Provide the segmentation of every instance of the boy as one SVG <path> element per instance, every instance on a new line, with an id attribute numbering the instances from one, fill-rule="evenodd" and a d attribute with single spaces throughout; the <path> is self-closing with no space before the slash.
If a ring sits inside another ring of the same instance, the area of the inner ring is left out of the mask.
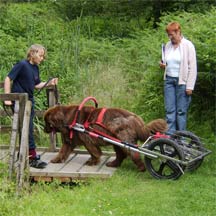
<path id="1" fill-rule="evenodd" d="M 45 86 L 45 82 L 41 82 L 40 78 L 40 74 L 38 65 L 44 60 L 46 54 L 46 50 L 42 45 L 38 44 L 34 44 L 28 49 L 27 54 L 27 59 L 21 61 L 16 64 L 9 73 L 5 79 L 4 86 L 4 93 L 27 93 L 30 101 L 32 102 L 32 106 L 30 118 L 29 131 L 29 162 L 31 167 L 37 168 L 41 169 L 46 167 L 47 163 L 40 160 L 40 158 L 36 152 L 36 147 L 33 134 L 33 129 L 34 107 L 34 88 L 39 89 Z M 57 84 L 58 80 L 57 78 L 52 78 L 47 85 L 48 86 Z M 13 105 L 12 101 L 4 101 L 5 105 Z M 13 82 L 12 87 L 11 86 L 11 81 Z"/>

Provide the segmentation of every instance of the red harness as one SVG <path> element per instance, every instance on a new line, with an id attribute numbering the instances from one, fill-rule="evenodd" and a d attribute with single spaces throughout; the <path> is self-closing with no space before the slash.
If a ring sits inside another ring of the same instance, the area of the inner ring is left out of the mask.
<path id="1" fill-rule="evenodd" d="M 87 119 L 84 124 L 84 128 L 89 128 L 89 125 L 93 123 L 96 124 L 101 125 L 99 126 L 106 127 L 102 124 L 104 115 L 107 109 L 106 108 L 102 108 L 100 112 L 96 121 L 94 122 L 90 122 L 89 119 L 90 115 L 91 117 L 91 112 L 88 118 Z"/>
<path id="2" fill-rule="evenodd" d="M 68 126 L 70 130 L 70 132 L 69 136 L 71 140 L 73 137 L 73 127 L 76 125 L 79 114 L 84 105 L 87 101 L 92 100 L 94 101 L 96 109 L 98 106 L 98 104 L 95 98 L 93 97 L 86 97 L 79 106 L 77 110 L 76 109 L 76 113 L 72 123 Z M 90 115 L 91 117 L 91 112 L 89 115 L 83 126 L 84 126 L 85 129 L 89 129 L 89 126 L 92 124 L 96 124 L 100 126 L 105 129 L 106 129 L 106 126 L 101 122 L 103 122 L 104 114 L 105 114 L 107 110 L 106 108 L 102 108 L 100 112 L 96 121 L 94 122 L 90 122 L 89 119 Z M 91 135 L 95 134 L 98 135 L 94 137 L 98 137 L 100 135 L 108 138 L 118 142 L 120 142 L 122 141 L 118 139 L 105 133 L 101 131 L 97 130 L 95 128 L 90 130 L 93 132 Z M 92 112 L 94 109 L 93 107 Z"/>
<path id="3" fill-rule="evenodd" d="M 105 125 L 101 122 L 103 122 L 104 114 L 105 114 L 107 110 L 106 108 L 102 108 L 95 122 L 90 122 L 89 119 L 91 115 L 91 111 L 88 117 L 83 126 L 85 130 L 86 129 L 89 129 L 85 132 L 91 136 L 97 138 L 102 137 L 107 138 L 120 143 L 125 143 L 120 140 L 101 131 L 94 128 L 90 128 L 88 127 L 92 124 L 96 124 L 100 126 L 105 129 L 106 129 Z M 98 104 L 95 98 L 93 97 L 88 97 L 84 99 L 76 111 L 75 116 L 72 123 L 68 126 L 70 130 L 70 139 L 74 138 L 73 137 L 73 127 L 77 124 L 77 120 L 79 116 L 79 114 L 85 103 L 90 100 L 93 100 L 97 109 Z M 138 152 L 134 152 L 134 156 L 139 156 L 139 154 Z M 138 147 L 138 144 L 133 144 L 133 147 Z M 95 108 L 92 109 L 92 110 L 93 111 Z"/>
<path id="4" fill-rule="evenodd" d="M 94 128 L 89 128 L 89 125 L 94 124 L 98 125 L 103 128 L 107 130 L 106 126 L 101 122 L 103 122 L 103 118 L 105 113 L 107 110 L 106 108 L 102 108 L 100 112 L 96 121 L 94 122 L 92 122 L 88 121 L 88 118 L 84 124 L 84 128 L 87 129 L 90 129 L 93 133 L 90 132 L 92 136 L 96 137 L 96 138 L 100 135 L 107 138 L 111 139 L 118 142 L 120 142 L 122 141 L 118 139 L 103 132 Z M 96 134 L 96 136 L 94 135 L 92 134 Z M 91 113 L 89 116 L 90 118 Z"/>
<path id="5" fill-rule="evenodd" d="M 70 139 L 74 138 L 73 137 L 73 128 L 77 122 L 77 120 L 79 116 L 81 110 L 86 102 L 90 100 L 94 100 L 93 101 L 95 104 L 96 109 L 98 106 L 98 104 L 95 98 L 93 97 L 88 97 L 86 98 L 85 98 L 79 106 L 77 110 L 76 111 L 75 116 L 72 123 L 69 125 L 70 133 Z M 106 111 L 106 108 L 102 108 L 102 109 L 99 114 L 97 119 L 96 122 L 93 123 L 95 124 L 97 124 L 103 127 L 104 128 L 106 127 L 102 124 L 104 115 Z M 91 116 L 91 112 L 88 117 L 83 126 L 85 127 L 83 128 L 89 128 L 89 125 L 92 124 L 93 122 L 89 122 L 89 117 Z M 94 110 L 93 108 L 92 111 Z"/>

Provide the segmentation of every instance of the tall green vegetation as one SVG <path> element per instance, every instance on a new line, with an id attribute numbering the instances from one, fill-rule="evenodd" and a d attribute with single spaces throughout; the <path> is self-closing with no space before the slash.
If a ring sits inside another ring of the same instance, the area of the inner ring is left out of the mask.
<path id="1" fill-rule="evenodd" d="M 195 0 L 170 1 L 162 0 L 155 1 L 133 0 L 19 0 L 0 0 L 0 81 L 3 81 L 8 72 L 15 63 L 25 57 L 27 48 L 33 43 L 40 43 L 47 47 L 48 53 L 47 60 L 40 65 L 42 79 L 46 80 L 51 76 L 59 76 L 60 101 L 64 104 L 75 103 L 80 103 L 84 97 L 91 95 L 96 97 L 100 106 L 110 106 L 121 107 L 133 111 L 143 117 L 145 121 L 164 116 L 163 93 L 163 71 L 159 69 L 159 63 L 161 56 L 161 44 L 167 41 L 165 27 L 169 21 L 177 20 L 181 23 L 184 36 L 192 41 L 196 47 L 198 63 L 198 78 L 189 115 L 189 129 L 195 132 L 200 136 L 208 139 L 203 139 L 210 150 L 214 150 L 215 134 L 210 133 L 215 130 L 215 91 L 216 61 L 215 57 L 216 31 L 216 8 L 209 5 L 215 5 L 215 1 Z M 30 191 L 25 191 L 21 199 L 14 196 L 15 190 L 14 183 L 9 184 L 5 178 L 6 169 L 5 164 L 0 164 L 0 215 L 53 215 L 53 203 L 55 203 L 55 215 L 70 215 L 72 211 L 77 215 L 150 215 L 174 215 L 214 215 L 215 209 L 215 167 L 215 158 L 213 154 L 204 160 L 203 165 L 195 173 L 187 173 L 179 181 L 155 181 L 148 172 L 138 174 L 131 160 L 126 160 L 113 176 L 106 181 L 99 181 L 95 180 L 79 187 L 60 187 L 57 181 L 48 186 L 44 183 L 33 185 Z M 44 110 L 45 91 L 36 97 L 36 107 Z M 41 144 L 44 145 L 44 140 L 42 135 Z"/>
<path id="2" fill-rule="evenodd" d="M 181 23 L 184 36 L 191 40 L 196 46 L 199 72 L 197 83 L 189 116 L 190 120 L 189 128 L 194 131 L 196 126 L 201 124 L 211 125 L 210 131 L 215 128 L 215 73 L 216 69 L 215 50 L 215 23 L 216 11 L 215 6 L 208 10 L 201 8 L 203 1 L 199 1 L 195 9 L 193 2 L 188 0 L 172 4 L 167 1 L 160 1 L 160 15 L 154 1 L 112 1 L 71 1 L 45 0 L 43 1 L 16 1 L 17 3 L 6 4 L 0 3 L 0 80 L 3 81 L 7 73 L 16 62 L 25 57 L 26 49 L 33 43 L 40 43 L 47 47 L 48 53 L 46 61 L 40 66 L 42 79 L 46 80 L 51 76 L 59 76 L 59 89 L 62 103 L 79 103 L 85 97 L 91 95 L 95 96 L 101 106 L 115 106 L 125 108 L 135 112 L 143 117 L 145 121 L 164 116 L 163 93 L 163 72 L 159 68 L 161 44 L 168 40 L 164 29 L 168 22 L 176 20 Z M 44 109 L 45 92 L 37 96 L 37 105 L 39 109 Z M 173 7 L 175 12 L 169 12 Z M 210 6 L 211 1 L 205 3 Z"/>

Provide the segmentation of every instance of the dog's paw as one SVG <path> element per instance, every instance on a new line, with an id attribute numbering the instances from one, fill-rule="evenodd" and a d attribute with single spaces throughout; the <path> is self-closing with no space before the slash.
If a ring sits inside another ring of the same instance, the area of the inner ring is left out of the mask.
<path id="1" fill-rule="evenodd" d="M 50 160 L 52 161 L 49 162 L 54 163 L 63 163 L 65 161 L 63 159 L 57 156 L 58 157 L 56 157 Z"/>
<path id="2" fill-rule="evenodd" d="M 113 161 L 108 162 L 107 161 L 106 166 L 111 167 L 119 167 L 121 165 L 117 160 L 113 160 Z"/>
<path id="3" fill-rule="evenodd" d="M 86 161 L 85 165 L 91 166 L 96 165 L 100 162 L 100 159 L 94 159 L 90 158 L 90 159 Z"/>

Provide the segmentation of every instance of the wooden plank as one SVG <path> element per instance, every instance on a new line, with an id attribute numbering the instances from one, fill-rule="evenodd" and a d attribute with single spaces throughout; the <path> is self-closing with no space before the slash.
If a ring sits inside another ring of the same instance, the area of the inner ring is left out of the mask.
<path id="1" fill-rule="evenodd" d="M 98 172 L 103 166 L 106 162 L 109 157 L 107 156 L 101 156 L 101 160 L 99 164 L 92 166 L 84 165 L 77 171 L 82 172 L 84 173 L 85 172 Z"/>
<path id="2" fill-rule="evenodd" d="M 23 123 L 21 135 L 21 139 L 19 155 L 18 161 L 17 178 L 17 192 L 19 193 L 21 190 L 23 186 L 24 182 L 24 176 L 25 166 L 27 166 L 27 170 L 29 170 L 29 163 L 28 159 L 29 145 L 28 147 L 29 139 L 29 126 L 31 111 L 32 104 L 31 101 L 26 101 L 25 106 L 23 121 Z M 15 147 L 14 150 L 15 152 Z"/>
<path id="3" fill-rule="evenodd" d="M 9 145 L 4 144 L 0 144 L 0 151 L 9 150 Z M 18 147 L 16 147 L 16 150 L 18 150 Z"/>
<path id="4" fill-rule="evenodd" d="M 104 173 L 94 172 L 90 173 L 86 172 L 87 173 L 77 173 L 79 174 L 77 178 L 78 179 L 84 179 L 95 178 L 99 178 L 103 179 L 108 178 L 111 176 L 110 173 Z"/>
<path id="5" fill-rule="evenodd" d="M 72 177 L 55 177 L 39 176 L 32 176 L 31 179 L 32 180 L 36 182 L 42 182 L 40 181 L 47 182 L 51 182 L 55 180 L 56 180 L 62 183 L 69 183 L 73 181 L 74 180 L 76 180 L 71 178 Z"/>
<path id="6" fill-rule="evenodd" d="M 52 160 L 57 154 L 58 153 L 48 152 L 42 152 L 38 151 L 38 155 L 39 153 L 41 157 L 41 161 L 42 160 L 48 163 L 49 163 L 51 159 Z"/>
<path id="7" fill-rule="evenodd" d="M 24 100 L 22 99 L 27 100 L 28 98 L 28 94 L 26 93 L 9 93 L 7 94 L 0 94 L 0 100 L 4 101 L 7 100 L 15 101 L 16 100 Z"/>
<path id="8" fill-rule="evenodd" d="M 52 160 L 57 154 L 57 152 L 53 152 L 45 151 L 41 152 L 43 151 L 37 151 L 37 153 L 41 156 L 41 160 L 45 161 L 45 162 L 49 163 L 51 159 Z M 65 163 L 66 163 L 71 160 L 72 157 L 74 157 L 75 153 L 71 153 L 69 157 L 68 158 Z M 53 163 L 56 164 L 58 163 Z"/>
<path id="9" fill-rule="evenodd" d="M 42 176 L 31 176 L 31 178 L 30 176 L 31 180 L 38 182 L 44 181 L 45 182 L 52 182 L 53 180 L 53 178 L 52 177 Z"/>
<path id="10" fill-rule="evenodd" d="M 38 169 L 31 167 L 30 168 L 30 173 L 31 175 L 42 176 L 49 176 L 52 172 L 52 174 L 55 173 L 59 172 L 59 170 L 60 170 L 73 158 L 75 154 L 71 154 L 70 156 L 65 163 L 50 163 L 50 161 L 55 155 L 55 154 L 50 152 L 46 152 L 45 154 L 41 156 L 41 160 L 43 160 L 43 161 L 48 163 L 47 167 L 43 169 Z"/>
<path id="11" fill-rule="evenodd" d="M 16 101 L 15 104 L 13 120 L 12 126 L 12 130 L 10 143 L 9 154 L 10 152 L 9 167 L 9 179 L 12 179 L 12 174 L 14 166 L 15 154 L 16 146 L 16 142 L 18 135 L 19 116 L 19 110 L 20 106 L 19 101 Z"/>
<path id="12" fill-rule="evenodd" d="M 76 154 L 75 157 L 72 158 L 69 162 L 69 164 L 68 162 L 64 168 L 63 166 L 63 169 L 59 171 L 59 173 L 72 172 L 79 172 L 79 170 L 83 167 L 86 162 L 90 157 L 91 156 L 87 154 L 83 155 L 85 154 L 80 155 L 82 154 Z"/>
<path id="13" fill-rule="evenodd" d="M 0 125 L 0 132 L 7 132 L 11 131 L 11 126 L 5 125 Z"/>
<path id="14" fill-rule="evenodd" d="M 78 177 L 79 175 L 77 171 L 81 166 L 83 166 L 84 161 L 88 160 L 89 156 L 90 155 L 82 155 L 72 154 L 69 158 L 65 163 L 48 163 L 47 167 L 43 169 L 30 168 L 30 175 L 33 176 L 41 176 L 68 177 Z M 41 159 L 45 159 L 45 156 L 41 158 Z"/>
<path id="15" fill-rule="evenodd" d="M 55 96 L 54 87 L 50 87 L 52 88 L 47 88 L 46 91 L 47 97 L 48 107 L 52 107 L 56 105 L 56 101 L 57 103 Z M 50 139 L 50 150 L 55 151 L 56 149 L 56 140 L 57 134 L 50 133 L 49 135 Z"/>
<path id="16" fill-rule="evenodd" d="M 100 178 L 102 179 L 111 177 L 113 175 L 110 173 L 104 173 L 94 172 L 90 173 L 86 172 L 87 173 L 71 172 L 61 172 L 61 175 L 58 174 L 60 173 L 55 172 L 51 173 L 39 172 L 33 172 L 35 173 L 30 172 L 30 176 L 31 178 L 38 177 L 45 178 L 43 177 L 54 178 L 66 178 L 66 179 L 70 178 L 72 180 L 82 180 L 92 178 Z"/>
<path id="17" fill-rule="evenodd" d="M 10 108 L 7 108 L 7 112 L 6 114 L 5 110 L 0 110 L 0 116 L 5 117 L 9 116 L 7 115 L 12 116 L 13 114 L 13 113 Z M 38 118 L 42 118 L 44 114 L 45 110 L 35 110 L 35 116 L 40 117 Z"/>

